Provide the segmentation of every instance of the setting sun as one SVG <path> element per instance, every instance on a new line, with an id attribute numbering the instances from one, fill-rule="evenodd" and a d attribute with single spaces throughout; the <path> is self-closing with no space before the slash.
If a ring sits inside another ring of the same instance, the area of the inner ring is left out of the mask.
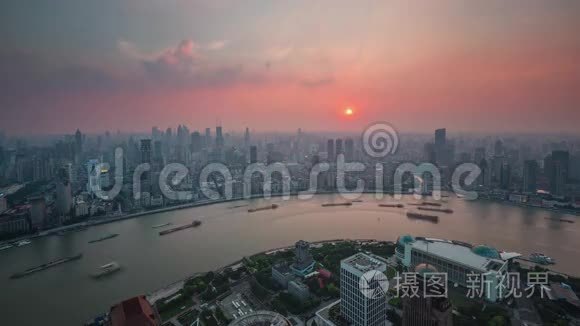
<path id="1" fill-rule="evenodd" d="M 346 114 L 344 115 L 351 116 L 352 116 L 354 112 L 352 108 L 348 107 L 347 107 L 344 112 Z"/>

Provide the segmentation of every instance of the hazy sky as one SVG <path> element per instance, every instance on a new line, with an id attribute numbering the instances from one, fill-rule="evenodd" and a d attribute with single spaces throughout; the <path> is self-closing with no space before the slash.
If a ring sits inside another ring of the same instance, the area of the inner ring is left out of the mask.
<path id="1" fill-rule="evenodd" d="M 141 131 L 155 125 L 163 128 L 183 123 L 194 129 L 215 125 L 218 119 L 226 129 L 241 129 L 246 126 L 259 130 L 357 130 L 373 121 L 387 121 L 402 130 L 419 131 L 445 126 L 455 131 L 578 131 L 580 123 L 580 1 L 568 0 L 453 1 L 367 0 L 347 1 L 283 0 L 3 0 L 0 5 L 0 128 L 10 133 L 49 133 L 72 132 L 78 127 L 87 132 L 110 130 Z M 354 116 L 346 117 L 342 113 L 346 106 L 354 107 Z"/>

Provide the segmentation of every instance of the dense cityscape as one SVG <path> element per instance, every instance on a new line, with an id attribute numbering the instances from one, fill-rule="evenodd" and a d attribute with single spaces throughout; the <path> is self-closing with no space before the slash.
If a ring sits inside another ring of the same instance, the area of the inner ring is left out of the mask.
<path id="1" fill-rule="evenodd" d="M 53 0 L 8 0 L 0 2 L 0 315 L 0 325 L 117 326 L 580 326 L 580 8 L 580 1 L 558 0 L 415 1 L 411 0 L 111 0 L 89 1 Z"/>

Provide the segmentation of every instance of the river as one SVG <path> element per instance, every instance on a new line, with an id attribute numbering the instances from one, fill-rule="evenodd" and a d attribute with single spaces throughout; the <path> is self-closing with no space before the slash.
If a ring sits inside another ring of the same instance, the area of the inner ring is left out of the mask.
<path id="1" fill-rule="evenodd" d="M 443 206 L 454 210 L 453 214 L 436 213 L 441 217 L 438 224 L 407 219 L 405 213 L 411 206 L 404 209 L 378 207 L 373 195 L 367 194 L 351 206 L 321 207 L 321 203 L 345 201 L 338 195 L 318 195 L 310 200 L 255 199 L 250 201 L 229 202 L 154 214 L 93 227 L 85 231 L 36 239 L 28 246 L 0 251 L 0 325 L 80 325 L 91 317 L 109 309 L 110 305 L 132 296 L 151 292 L 195 273 L 215 269 L 257 252 L 289 245 L 300 239 L 311 241 L 341 238 L 371 238 L 394 241 L 401 234 L 446 238 L 478 244 L 487 244 L 502 250 L 526 253 L 538 251 L 554 257 L 558 262 L 554 270 L 580 276 L 580 223 L 570 224 L 545 219 L 545 217 L 563 217 L 574 220 L 578 217 L 532 208 L 525 208 L 487 201 L 467 201 L 456 198 L 444 198 L 448 201 Z M 18 280 L 9 280 L 11 274 L 61 257 L 74 255 L 80 252 L 84 254 L 82 259 L 55 267 Z M 162 236 L 151 226 L 171 222 L 173 226 L 189 223 L 194 219 L 202 220 L 202 226 Z M 114 260 L 122 265 L 122 271 L 101 280 L 94 280 L 89 276 L 97 267 Z M 248 207 L 230 208 L 247 202 L 251 208 L 273 203 L 281 205 L 278 209 L 247 213 Z M 111 233 L 119 233 L 118 237 L 89 245 L 88 241 Z M 415 202 L 411 196 L 402 202 Z M 393 198 L 387 197 L 380 202 L 390 202 Z"/>

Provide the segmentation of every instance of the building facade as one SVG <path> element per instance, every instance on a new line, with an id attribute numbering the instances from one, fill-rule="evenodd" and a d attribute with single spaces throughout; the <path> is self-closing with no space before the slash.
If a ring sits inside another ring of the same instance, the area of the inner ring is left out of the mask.
<path id="1" fill-rule="evenodd" d="M 386 262 L 377 256 L 362 253 L 358 253 L 341 261 L 340 282 L 341 314 L 352 326 L 366 326 L 385 325 L 386 321 L 387 303 L 385 296 L 371 297 L 365 292 L 361 291 L 360 285 L 362 276 L 369 272 L 377 272 L 384 273 L 387 267 Z"/>

